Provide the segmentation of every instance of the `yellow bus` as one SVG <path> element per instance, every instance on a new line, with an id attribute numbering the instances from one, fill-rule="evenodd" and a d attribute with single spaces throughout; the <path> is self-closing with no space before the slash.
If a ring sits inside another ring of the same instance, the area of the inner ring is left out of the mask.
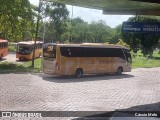
<path id="1" fill-rule="evenodd" d="M 23 42 L 19 42 L 17 45 L 16 54 L 16 58 L 20 60 L 31 60 L 33 55 L 33 53 L 34 41 L 27 41 Z M 36 41 L 35 54 L 35 58 L 37 58 L 41 56 L 42 54 L 42 50 L 43 42 L 39 41 Z"/>
<path id="2" fill-rule="evenodd" d="M 95 44 L 87 43 L 89 44 L 65 44 L 46 43 L 43 47 L 43 61 L 42 61 L 44 73 L 54 75 L 74 75 L 77 77 L 82 77 L 83 74 L 90 74 L 109 73 L 113 73 L 122 74 L 122 72 L 129 72 L 131 71 L 131 67 L 130 62 L 131 64 L 131 56 L 130 51 L 126 48 L 122 46 L 115 45 Z"/>
<path id="3" fill-rule="evenodd" d="M 1 60 L 3 56 L 4 58 L 8 53 L 8 41 L 6 40 L 0 39 L 0 58 Z"/>

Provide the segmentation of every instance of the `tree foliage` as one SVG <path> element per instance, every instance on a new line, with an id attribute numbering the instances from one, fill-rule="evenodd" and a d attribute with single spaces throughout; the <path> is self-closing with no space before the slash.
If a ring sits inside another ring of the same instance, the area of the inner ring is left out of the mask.
<path id="1" fill-rule="evenodd" d="M 64 33 L 66 31 L 66 27 L 67 25 L 66 21 L 68 17 L 69 13 L 65 5 L 60 3 L 50 2 L 43 2 L 43 4 L 41 10 L 41 14 L 42 12 L 41 16 L 42 18 L 46 17 L 44 18 L 48 17 L 49 18 L 49 22 L 47 22 L 48 27 L 49 26 L 52 26 L 52 28 L 50 27 L 52 31 L 52 33 L 51 31 L 53 37 L 51 37 L 55 39 L 55 41 L 57 41 L 61 42 L 61 37 Z"/>
<path id="2" fill-rule="evenodd" d="M 0 32 L 0 36 L 1 38 L 13 40 L 18 41 L 23 39 L 27 39 L 27 35 L 31 29 L 31 25 L 33 21 L 32 14 L 31 6 L 28 0 L 0 0 Z"/>
<path id="3" fill-rule="evenodd" d="M 156 33 L 133 33 L 121 32 L 122 25 L 119 25 L 115 28 L 111 28 L 104 22 L 106 21 L 101 20 L 97 22 L 94 21 L 90 23 L 86 22 L 82 19 L 78 17 L 71 19 L 68 18 L 69 13 L 65 5 L 53 2 L 46 2 L 42 1 L 44 2 L 40 2 L 40 19 L 39 28 L 38 39 L 41 40 L 45 37 L 45 42 L 55 42 L 57 41 L 65 43 L 72 42 L 72 43 L 93 42 L 107 43 L 116 44 L 120 44 L 126 46 L 130 45 L 128 46 L 135 52 L 139 51 L 137 50 L 142 50 L 143 54 L 152 56 L 153 51 L 157 48 L 160 48 L 160 35 Z M 35 30 L 36 22 L 38 14 L 38 6 L 33 6 L 35 5 L 30 4 L 28 0 L 0 0 L 0 38 L 7 39 L 11 41 L 16 41 L 31 40 L 35 35 Z M 127 21 L 136 22 L 160 22 L 156 19 L 146 18 L 138 16 L 139 17 L 132 17 Z M 44 33 L 45 30 L 45 35 Z"/>
<path id="4" fill-rule="evenodd" d="M 87 42 L 101 42 L 101 43 L 109 41 L 112 37 L 113 35 L 111 31 L 113 30 L 108 26 L 107 26 L 105 22 L 101 20 L 97 22 L 94 22 L 94 21 L 90 23 L 85 22 L 85 21 L 78 17 L 79 18 L 75 18 L 71 20 L 71 30 L 70 28 L 71 36 L 72 40 L 70 41 L 78 43 Z"/>
<path id="5" fill-rule="evenodd" d="M 120 38 L 121 39 L 122 39 L 122 35 L 121 31 L 122 25 L 118 25 L 118 26 L 115 27 L 117 28 L 113 28 L 112 33 L 113 35 L 111 36 L 113 36 L 109 42 L 109 43 L 114 44 L 118 43 Z"/>

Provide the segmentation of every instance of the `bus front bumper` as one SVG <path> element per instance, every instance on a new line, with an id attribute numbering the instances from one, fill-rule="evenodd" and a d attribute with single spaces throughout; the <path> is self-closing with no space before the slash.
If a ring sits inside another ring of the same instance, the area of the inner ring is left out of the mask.
<path id="1" fill-rule="evenodd" d="M 28 55 L 24 55 L 16 54 L 16 58 L 19 59 L 26 59 L 30 60 L 31 58 L 30 54 Z"/>

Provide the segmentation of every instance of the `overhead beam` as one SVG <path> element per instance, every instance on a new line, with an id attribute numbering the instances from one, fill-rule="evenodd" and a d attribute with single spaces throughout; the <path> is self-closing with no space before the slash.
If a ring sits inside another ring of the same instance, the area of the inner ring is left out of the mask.
<path id="1" fill-rule="evenodd" d="M 131 1 L 144 2 L 152 3 L 156 3 L 160 4 L 160 1 L 158 0 L 131 0 Z"/>
<path id="2" fill-rule="evenodd" d="M 115 15 L 151 15 L 160 16 L 160 9 L 151 9 L 147 10 L 103 10 L 103 14 L 107 14 L 112 15 L 110 14 Z"/>
<path id="3" fill-rule="evenodd" d="M 77 6 L 90 8 L 95 9 L 103 10 L 103 14 L 122 15 L 145 15 L 160 16 L 160 0 L 86 0 L 88 1 L 84 0 L 42 0 L 45 1 L 49 1 L 62 3 L 70 5 L 74 5 Z"/>

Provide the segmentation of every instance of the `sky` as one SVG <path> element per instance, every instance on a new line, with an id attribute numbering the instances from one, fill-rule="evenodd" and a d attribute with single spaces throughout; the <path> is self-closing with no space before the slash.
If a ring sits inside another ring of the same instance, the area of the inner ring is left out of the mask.
<path id="1" fill-rule="evenodd" d="M 73 6 L 73 13 L 72 12 L 72 6 L 68 5 L 67 6 L 67 7 L 70 13 L 70 18 L 72 17 L 72 13 L 73 14 L 73 18 L 79 17 L 83 19 L 85 21 L 89 23 L 91 23 L 93 21 L 97 21 L 102 20 L 106 22 L 106 24 L 112 28 L 114 28 L 118 25 L 120 25 L 123 21 L 127 21 L 130 16 L 131 18 L 131 15 L 104 15 L 102 10 L 92 9 L 79 7 Z M 39 1 L 40 0 L 29 0 L 31 4 L 38 5 Z"/>

